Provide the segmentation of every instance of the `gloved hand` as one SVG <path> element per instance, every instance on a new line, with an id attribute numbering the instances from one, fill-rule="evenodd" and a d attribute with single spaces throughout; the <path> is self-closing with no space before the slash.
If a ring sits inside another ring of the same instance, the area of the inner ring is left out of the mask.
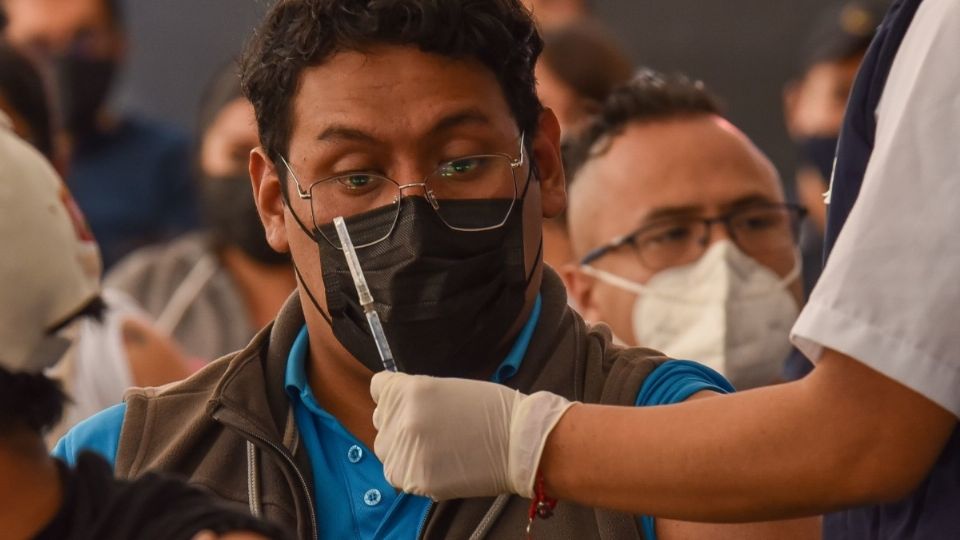
<path id="1" fill-rule="evenodd" d="M 532 499 L 540 459 L 548 436 L 563 414 L 573 403 L 555 394 L 540 392 L 528 396 L 499 384 L 470 380 L 413 376 L 399 373 L 381 372 L 374 376 L 371 386 L 372 398 L 379 404 L 372 419 L 378 431 L 374 446 L 375 452 L 383 463 L 386 477 L 391 484 L 405 492 L 432 497 L 436 500 L 496 495 L 512 492 Z"/>

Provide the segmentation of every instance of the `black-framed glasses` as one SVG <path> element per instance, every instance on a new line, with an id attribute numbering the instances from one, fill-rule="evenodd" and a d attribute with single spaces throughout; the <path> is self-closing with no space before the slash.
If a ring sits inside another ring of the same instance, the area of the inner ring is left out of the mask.
<path id="1" fill-rule="evenodd" d="M 710 243 L 711 228 L 715 224 L 722 224 L 733 242 L 746 254 L 756 258 L 796 250 L 800 224 L 808 212 L 800 205 L 771 203 L 754 205 L 734 210 L 714 218 L 685 217 L 665 218 L 648 224 L 589 252 L 581 261 L 581 265 L 588 265 L 617 249 L 631 249 L 644 267 L 655 272 L 671 267 L 692 263 L 701 257 Z"/>
<path id="2" fill-rule="evenodd" d="M 442 162 L 437 169 L 418 182 L 402 184 L 386 176 L 365 172 L 354 172 L 330 176 L 313 182 L 305 188 L 291 166 L 282 155 L 281 160 L 294 180 L 299 198 L 310 201 L 313 223 L 327 241 L 337 248 L 341 248 L 339 240 L 328 225 L 338 216 L 343 216 L 356 248 L 368 247 L 387 238 L 395 227 L 405 192 L 412 189 L 415 195 L 422 195 L 447 227 L 460 231 L 484 231 L 502 227 L 510 216 L 520 191 L 517 171 L 526 163 L 525 136 L 521 133 L 518 159 L 506 154 L 482 154 L 465 156 Z M 504 202 L 496 211 L 491 212 L 485 202 L 496 200 Z M 375 219 L 350 219 L 366 215 L 375 212 Z"/>

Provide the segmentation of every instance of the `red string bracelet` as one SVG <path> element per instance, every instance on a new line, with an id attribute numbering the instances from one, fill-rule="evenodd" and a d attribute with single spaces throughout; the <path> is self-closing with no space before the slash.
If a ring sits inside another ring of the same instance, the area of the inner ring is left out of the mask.
<path id="1" fill-rule="evenodd" d="M 557 500 L 546 495 L 543 475 L 539 474 L 536 480 L 534 497 L 531 503 L 528 514 L 529 519 L 526 531 L 527 539 L 532 540 L 532 527 L 536 518 L 547 519 L 552 516 L 557 505 Z"/>

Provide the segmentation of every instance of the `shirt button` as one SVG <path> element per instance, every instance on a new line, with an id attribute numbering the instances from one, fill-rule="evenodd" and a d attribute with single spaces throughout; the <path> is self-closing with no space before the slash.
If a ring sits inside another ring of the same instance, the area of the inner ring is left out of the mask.
<path id="1" fill-rule="evenodd" d="M 363 451 L 358 445 L 353 445 L 348 449 L 347 455 L 349 462 L 355 464 L 361 460 L 363 456 Z"/>
<path id="2" fill-rule="evenodd" d="M 363 499 L 365 504 L 370 507 L 377 506 L 381 502 L 382 496 L 380 491 L 376 489 L 369 489 L 364 495 Z"/>

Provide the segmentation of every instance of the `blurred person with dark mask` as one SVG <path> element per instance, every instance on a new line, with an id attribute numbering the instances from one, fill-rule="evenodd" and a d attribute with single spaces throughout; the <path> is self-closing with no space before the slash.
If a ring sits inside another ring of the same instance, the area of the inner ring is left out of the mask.
<path id="1" fill-rule="evenodd" d="M 71 338 L 64 330 L 85 320 L 104 316 L 97 274 L 90 272 L 90 254 L 96 248 L 73 208 L 70 196 L 55 172 L 41 155 L 9 130 L 0 114 L 0 208 L 0 241 L 10 255 L 0 259 L 0 470 L 0 534 L 6 539 L 76 540 L 145 539 L 192 539 L 199 534 L 206 538 L 245 539 L 283 538 L 282 533 L 241 511 L 229 509 L 206 494 L 179 481 L 152 475 L 130 482 L 114 480 L 110 466 L 94 454 L 80 454 L 74 469 L 48 455 L 43 436 L 59 421 L 70 401 L 57 381 L 45 373 L 58 365 L 71 346 Z"/>
<path id="2" fill-rule="evenodd" d="M 832 173 L 839 135 L 847 103 L 855 77 L 888 4 L 882 0 L 854 0 L 838 6 L 833 6 L 823 12 L 807 39 L 801 71 L 797 77 L 788 83 L 784 91 L 785 120 L 788 132 L 796 145 L 799 162 L 795 182 L 797 199 L 809 212 L 809 219 L 802 225 L 800 242 L 803 262 L 804 295 L 808 295 L 813 289 L 823 268 L 823 240 L 826 227 L 826 206 L 824 199 Z M 785 380 L 794 380 L 808 374 L 814 365 L 797 350 L 786 360 L 783 376 Z"/>
<path id="3" fill-rule="evenodd" d="M 563 141 L 575 135 L 589 117 L 597 111 L 612 89 L 630 79 L 633 69 L 630 59 L 596 21 L 578 20 L 543 30 L 544 49 L 535 69 L 538 96 L 545 107 L 550 108 L 557 116 Z M 574 259 L 567 228 L 565 211 L 555 218 L 543 222 L 544 246 L 544 261 L 557 270 Z"/>
<path id="4" fill-rule="evenodd" d="M 34 57 L 48 70 L 53 84 L 58 116 L 62 119 L 69 159 L 66 178 L 80 206 L 88 217 L 94 233 L 101 245 L 105 267 L 109 268 L 122 256 L 138 247 L 169 238 L 197 226 L 196 203 L 189 172 L 188 145 L 185 137 L 170 127 L 131 115 L 116 116 L 109 113 L 106 100 L 125 55 L 126 46 L 120 0 L 0 0 L 10 20 L 4 33 L 10 43 Z"/>
<path id="5" fill-rule="evenodd" d="M 288 254 L 275 252 L 270 246 L 258 214 L 247 169 L 249 152 L 258 145 L 257 130 L 253 107 L 241 93 L 239 76 L 233 64 L 218 74 L 207 89 L 200 108 L 196 166 L 202 210 L 207 228 L 205 232 L 188 234 L 167 244 L 143 248 L 124 259 L 107 275 L 106 284 L 130 294 L 155 318 L 157 328 L 173 337 L 191 357 L 206 362 L 246 346 L 258 329 L 272 320 L 297 285 Z"/>
<path id="6" fill-rule="evenodd" d="M 420 0 L 284 0 L 274 4 L 244 54 L 243 87 L 256 112 L 261 145 L 250 154 L 249 169 L 257 205 L 271 247 L 291 254 L 300 284 L 278 315 L 245 349 L 219 360 L 186 381 L 166 388 L 129 392 L 126 402 L 76 427 L 58 444 L 57 455 L 69 456 L 86 447 L 110 458 L 119 477 L 135 477 L 153 468 L 178 473 L 277 522 L 295 526 L 301 538 L 517 538 L 528 528 L 532 482 L 522 497 L 478 498 L 439 503 L 392 489 L 373 450 L 376 431 L 369 385 L 374 372 L 384 370 L 332 221 L 343 215 L 398 366 L 410 373 L 463 376 L 495 381 L 507 391 L 550 389 L 581 400 L 643 406 L 712 397 L 731 388 L 716 372 L 694 362 L 672 361 L 653 351 L 615 347 L 606 328 L 589 329 L 568 305 L 561 279 L 542 262 L 542 221 L 560 213 L 566 201 L 556 116 L 537 99 L 533 68 L 543 45 L 532 19 L 519 0 L 424 1 Z M 535 535 L 544 538 L 656 538 L 653 519 L 561 503 L 554 518 L 535 523 Z M 704 526 L 662 521 L 663 539 L 701 531 L 714 537 L 793 537 L 780 524 Z"/>

